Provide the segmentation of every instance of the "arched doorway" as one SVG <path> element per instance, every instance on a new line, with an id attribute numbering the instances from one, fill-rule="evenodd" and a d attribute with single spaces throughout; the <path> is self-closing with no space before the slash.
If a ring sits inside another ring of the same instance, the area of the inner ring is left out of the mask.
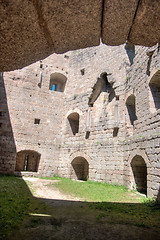
<path id="1" fill-rule="evenodd" d="M 37 172 L 38 170 L 39 163 L 41 155 L 37 152 L 32 150 L 25 150 L 18 152 L 16 155 L 16 162 L 15 171 L 26 171 Z"/>
<path id="2" fill-rule="evenodd" d="M 134 178 L 134 182 L 136 190 L 141 193 L 147 194 L 147 168 L 146 164 L 144 160 L 140 155 L 136 155 L 135 158 L 134 156 L 131 162 L 131 166 Z"/>
<path id="3" fill-rule="evenodd" d="M 71 176 L 71 178 L 77 178 L 75 179 L 86 181 L 88 177 L 89 173 L 89 165 L 86 159 L 82 157 L 76 157 L 76 159 L 75 157 L 71 163 L 72 167 Z"/>

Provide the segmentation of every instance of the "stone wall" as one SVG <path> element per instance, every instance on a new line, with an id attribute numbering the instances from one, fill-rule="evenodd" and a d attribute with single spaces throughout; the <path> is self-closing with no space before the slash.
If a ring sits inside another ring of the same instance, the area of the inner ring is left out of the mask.
<path id="1" fill-rule="evenodd" d="M 9 114 L 13 130 L 16 152 L 32 150 L 41 155 L 38 171 L 39 175 L 53 176 L 53 174 L 58 174 L 63 177 L 77 178 L 86 180 L 88 178 L 94 181 L 105 181 L 112 183 L 124 184 L 131 188 L 137 188 L 141 192 L 147 193 L 150 197 L 159 196 L 160 174 L 160 117 L 159 101 L 160 63 L 160 57 L 158 45 L 151 48 L 136 46 L 136 47 L 128 43 L 124 46 L 114 47 L 108 47 L 103 45 L 86 49 L 69 52 L 63 55 L 53 55 L 24 69 L 12 72 L 4 73 L 4 79 L 8 103 Z M 65 85 L 61 86 L 54 91 L 50 90 L 53 84 L 61 84 L 65 78 Z M 11 161 L 15 167 L 15 159 Z M 7 153 L 6 155 L 6 167 L 7 165 Z"/>

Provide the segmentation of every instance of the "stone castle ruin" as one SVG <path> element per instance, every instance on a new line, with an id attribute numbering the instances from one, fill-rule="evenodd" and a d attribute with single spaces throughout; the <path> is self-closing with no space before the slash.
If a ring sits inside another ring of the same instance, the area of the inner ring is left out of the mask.
<path id="1" fill-rule="evenodd" d="M 19 70 L 1 73 L 0 80 L 0 173 L 13 173 L 17 175 L 26 174 L 33 176 L 52 176 L 56 173 L 62 177 L 82 180 L 105 181 L 111 183 L 123 184 L 148 196 L 160 199 L 160 54 L 158 44 L 152 48 L 137 46 L 128 43 L 115 47 L 102 45 L 81 50 L 77 50 L 60 55 L 54 54 L 41 61 Z"/>

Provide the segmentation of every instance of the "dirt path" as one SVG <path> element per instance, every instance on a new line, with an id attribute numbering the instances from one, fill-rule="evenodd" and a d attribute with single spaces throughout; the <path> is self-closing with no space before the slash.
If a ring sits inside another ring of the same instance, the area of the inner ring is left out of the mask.
<path id="1" fill-rule="evenodd" d="M 82 200 L 69 195 L 64 194 L 57 189 L 56 187 L 52 186 L 52 188 L 46 185 L 57 181 L 32 178 L 24 178 L 32 192 L 36 200 L 41 202 L 42 207 L 35 208 L 35 212 L 28 217 L 24 222 L 20 230 L 15 232 L 15 233 L 11 238 L 11 240 L 21 240 L 19 239 L 28 240 L 96 240 L 140 240 L 138 239 L 145 240 L 160 240 L 160 233 L 156 232 L 151 229 L 146 229 L 142 227 L 138 227 L 128 224 L 114 223 L 111 217 L 99 218 L 101 212 L 94 209 L 90 209 L 87 203 Z"/>
<path id="2" fill-rule="evenodd" d="M 50 180 L 35 178 L 31 178 L 23 177 L 24 180 L 29 182 L 32 184 L 28 186 L 31 188 L 31 192 L 33 188 L 33 195 L 36 197 L 53 200 L 61 200 L 73 201 L 78 201 L 82 200 L 75 197 L 68 195 L 65 194 L 61 192 L 55 187 L 53 185 L 55 183 L 61 180 Z M 51 182 L 52 186 L 52 188 L 48 187 L 48 186 Z"/>

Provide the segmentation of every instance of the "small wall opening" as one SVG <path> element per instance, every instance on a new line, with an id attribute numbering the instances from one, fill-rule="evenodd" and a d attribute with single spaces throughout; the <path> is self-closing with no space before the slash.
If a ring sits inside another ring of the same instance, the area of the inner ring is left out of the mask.
<path id="1" fill-rule="evenodd" d="M 133 187 L 134 188 L 136 188 L 139 192 L 147 195 L 147 169 L 146 164 L 144 160 L 141 156 L 137 155 L 132 159 L 131 166 L 134 178 Z"/>
<path id="2" fill-rule="evenodd" d="M 86 159 L 82 157 L 77 157 L 72 161 L 71 166 L 72 164 L 72 171 L 71 178 L 86 181 L 88 179 L 89 173 L 89 165 Z"/>
<path id="3" fill-rule="evenodd" d="M 40 119 L 36 119 L 38 118 L 34 119 L 34 124 L 38 124 L 36 125 L 40 124 Z"/>
<path id="4" fill-rule="evenodd" d="M 79 114 L 75 112 L 73 113 L 72 113 L 67 117 L 69 125 L 68 123 L 68 132 L 73 134 L 74 135 L 79 132 Z"/>
<path id="5" fill-rule="evenodd" d="M 84 68 L 80 70 L 82 77 L 85 73 L 85 68 Z"/>
<path id="6" fill-rule="evenodd" d="M 16 155 L 16 162 L 15 171 L 27 171 L 36 172 L 38 171 L 39 163 L 41 155 L 38 152 L 30 150 L 25 150 L 18 152 Z"/>
<path id="7" fill-rule="evenodd" d="M 134 125 L 134 121 L 137 120 L 136 111 L 135 101 L 135 97 L 132 93 L 127 99 L 126 101 L 126 105 L 128 112 L 129 117 L 131 125 L 135 126 Z"/>
<path id="8" fill-rule="evenodd" d="M 113 137 L 117 137 L 118 136 L 119 128 L 117 127 L 116 126 L 113 130 Z"/>
<path id="9" fill-rule="evenodd" d="M 58 73 L 54 73 L 50 75 L 50 77 L 49 90 L 55 91 L 64 92 L 67 79 L 66 76 L 62 75 L 64 74 Z"/>
<path id="10" fill-rule="evenodd" d="M 151 110 L 151 112 L 154 112 L 158 110 L 159 108 L 160 110 L 160 70 L 158 70 L 153 76 L 150 81 L 149 85 L 151 92 L 152 98 L 150 102 Z"/>

